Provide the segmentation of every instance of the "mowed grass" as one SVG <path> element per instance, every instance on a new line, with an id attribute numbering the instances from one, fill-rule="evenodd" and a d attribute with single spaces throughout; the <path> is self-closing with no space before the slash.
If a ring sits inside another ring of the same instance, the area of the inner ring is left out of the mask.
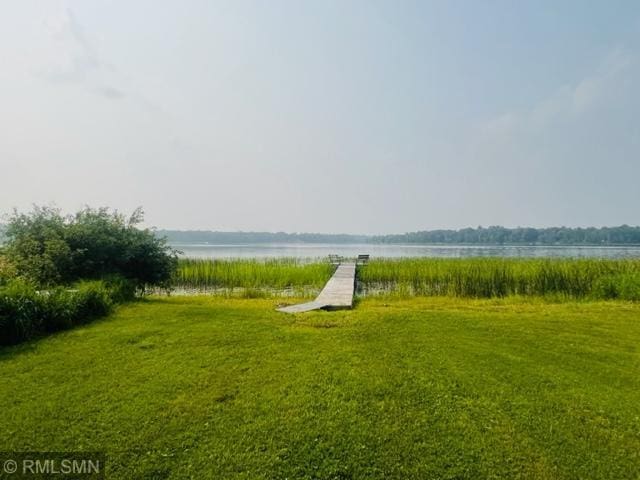
<path id="1" fill-rule="evenodd" d="M 245 300 L 204 297 L 156 298 L 126 306 L 102 321 L 1 351 L 0 451 L 106 451 L 109 459 L 109 478 L 167 478 L 320 479 L 435 478 L 638 479 L 640 462 L 640 305 L 620 302 L 594 303 L 547 303 L 537 300 L 461 300 L 441 298 L 386 301 L 379 299 L 362 300 L 355 310 L 288 315 L 273 311 L 277 300 Z"/>

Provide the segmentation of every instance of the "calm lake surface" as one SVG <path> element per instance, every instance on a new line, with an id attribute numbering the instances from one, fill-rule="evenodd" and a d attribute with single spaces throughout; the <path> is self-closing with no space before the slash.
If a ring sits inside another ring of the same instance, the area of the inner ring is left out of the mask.
<path id="1" fill-rule="evenodd" d="M 442 245 L 391 245 L 369 244 L 255 244 L 233 245 L 185 244 L 172 244 L 173 247 L 181 251 L 183 257 L 200 258 L 262 258 L 291 257 L 312 259 L 317 258 L 324 258 L 331 254 L 354 258 L 359 254 L 369 254 L 373 257 L 436 257 L 451 258 L 474 257 L 561 257 L 584 258 L 640 258 L 640 246 L 608 247 L 576 246 L 516 246 Z"/>

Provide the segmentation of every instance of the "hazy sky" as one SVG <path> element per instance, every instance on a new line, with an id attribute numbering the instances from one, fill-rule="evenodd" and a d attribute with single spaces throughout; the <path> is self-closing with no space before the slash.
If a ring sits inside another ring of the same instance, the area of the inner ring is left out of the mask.
<path id="1" fill-rule="evenodd" d="M 85 204 L 130 210 L 142 204 L 149 224 L 167 228 L 198 229 L 380 233 L 484 225 L 526 226 L 640 224 L 640 1 L 603 1 L 313 1 L 51 1 L 3 1 L 0 22 L 0 212 L 49 202 L 71 211 Z"/>

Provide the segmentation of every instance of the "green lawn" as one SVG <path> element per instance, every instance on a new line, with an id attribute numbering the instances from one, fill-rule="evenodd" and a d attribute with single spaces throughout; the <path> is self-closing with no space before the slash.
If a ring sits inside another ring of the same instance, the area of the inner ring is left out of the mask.
<path id="1" fill-rule="evenodd" d="M 15 347 L 1 349 L 0 450 L 107 451 L 110 478 L 368 479 L 373 478 L 585 478 L 638 479 L 640 469 L 640 304 L 610 303 L 549 303 L 533 300 L 455 300 L 443 298 L 403 300 L 364 300 L 353 311 L 317 312 L 292 316 L 273 311 L 278 300 L 248 300 L 195 297 L 150 300 L 122 307 L 114 315 L 92 324 Z"/>

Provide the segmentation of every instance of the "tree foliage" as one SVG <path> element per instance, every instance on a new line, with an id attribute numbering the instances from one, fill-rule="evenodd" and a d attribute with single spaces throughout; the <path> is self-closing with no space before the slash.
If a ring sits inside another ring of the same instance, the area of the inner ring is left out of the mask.
<path id="1" fill-rule="evenodd" d="M 143 220 L 143 211 L 138 209 L 129 217 L 106 208 L 95 209 L 87 207 L 72 215 L 64 215 L 56 208 L 36 206 L 30 213 L 13 212 L 6 228 L 7 238 L 6 255 L 17 270 L 18 274 L 44 286 L 69 283 L 82 279 L 98 279 L 113 276 L 119 276 L 130 281 L 137 287 L 148 285 L 163 286 L 169 282 L 176 265 L 176 253 L 166 243 L 165 239 L 157 237 L 152 230 L 138 228 Z"/>
<path id="2" fill-rule="evenodd" d="M 333 243 L 337 244 L 346 243 L 362 243 L 367 241 L 368 237 L 363 235 L 335 234 L 310 233 L 260 232 L 232 232 L 189 230 L 185 231 L 173 230 L 160 230 L 156 233 L 164 237 L 167 237 L 170 242 L 177 243 L 197 243 L 221 245 L 245 244 L 282 243 Z"/>
<path id="3" fill-rule="evenodd" d="M 498 226 L 471 228 L 456 230 L 437 230 L 375 236 L 339 234 L 297 233 L 186 231 L 165 230 L 156 232 L 161 236 L 165 236 L 173 243 L 243 244 L 280 243 L 327 243 L 338 244 L 342 243 L 433 244 L 530 245 L 640 245 L 640 227 L 623 226 L 597 228 L 593 227 L 583 228 L 553 227 L 540 229 L 527 227 L 509 228 Z"/>
<path id="4" fill-rule="evenodd" d="M 372 243 L 442 244 L 527 245 L 640 245 L 640 227 L 624 225 L 618 227 L 588 228 L 555 227 L 538 229 L 534 228 L 507 228 L 499 226 L 468 228 L 457 230 L 443 230 L 421 231 L 402 234 L 371 237 Z"/>

